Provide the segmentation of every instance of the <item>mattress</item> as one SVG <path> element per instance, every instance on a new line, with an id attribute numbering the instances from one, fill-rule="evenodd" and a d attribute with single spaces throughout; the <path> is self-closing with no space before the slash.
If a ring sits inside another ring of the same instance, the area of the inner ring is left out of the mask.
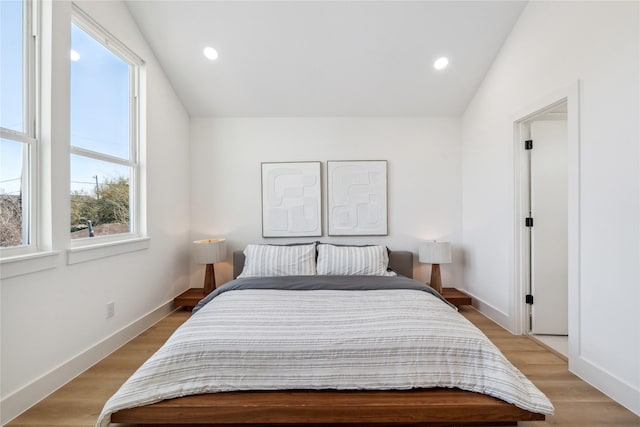
<path id="1" fill-rule="evenodd" d="M 456 388 L 490 395 L 530 411 L 549 415 L 553 413 L 552 403 L 522 373 L 509 362 L 484 334 L 425 284 L 403 277 L 359 277 L 312 276 L 304 277 L 236 279 L 216 290 L 152 357 L 139 368 L 106 404 L 98 421 L 98 426 L 108 426 L 111 414 L 119 410 L 154 403 L 162 400 L 196 394 L 254 390 L 321 389 L 342 390 L 401 390 L 438 387 Z"/>

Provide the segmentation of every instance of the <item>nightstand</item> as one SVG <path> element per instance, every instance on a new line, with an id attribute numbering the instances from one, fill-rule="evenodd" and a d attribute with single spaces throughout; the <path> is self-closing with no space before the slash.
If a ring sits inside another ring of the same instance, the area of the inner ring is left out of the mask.
<path id="1" fill-rule="evenodd" d="M 177 306 L 181 306 L 185 309 L 193 309 L 201 299 L 205 297 L 204 288 L 191 288 L 174 298 L 174 304 Z"/>
<path id="2" fill-rule="evenodd" d="M 464 305 L 472 305 L 472 298 L 467 294 L 455 288 L 442 288 L 442 296 L 449 302 L 457 307 Z"/>

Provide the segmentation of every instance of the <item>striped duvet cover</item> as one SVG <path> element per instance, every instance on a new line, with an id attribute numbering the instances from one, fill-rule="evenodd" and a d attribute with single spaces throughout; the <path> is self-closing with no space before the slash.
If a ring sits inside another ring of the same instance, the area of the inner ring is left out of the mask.
<path id="1" fill-rule="evenodd" d="M 135 372 L 106 404 L 96 424 L 100 427 L 108 426 L 111 414 L 119 410 L 154 403 L 162 400 L 196 394 L 248 390 L 320 389 L 355 390 L 380 390 L 442 387 L 455 388 L 491 395 L 532 412 L 553 414 L 553 405 L 474 325 L 431 293 L 413 288 L 405 289 L 394 287 L 394 278 L 384 278 L 390 285 L 367 290 L 343 290 L 336 286 L 315 286 L 310 290 L 277 289 L 277 285 L 258 289 L 246 288 L 232 289 L 218 294 L 182 325 L 156 353 Z M 318 280 L 330 282 L 326 277 Z"/>

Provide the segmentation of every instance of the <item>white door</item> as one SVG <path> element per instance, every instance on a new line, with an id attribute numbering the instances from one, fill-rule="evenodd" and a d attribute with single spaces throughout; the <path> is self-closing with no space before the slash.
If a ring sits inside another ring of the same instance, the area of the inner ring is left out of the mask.
<path id="1" fill-rule="evenodd" d="M 533 221 L 531 240 L 531 286 L 533 298 L 532 313 L 532 334 L 568 335 L 568 267 L 567 242 L 568 238 L 567 219 L 567 163 L 568 159 L 567 146 L 567 120 L 546 120 L 531 122 L 531 138 L 533 142 L 531 153 L 531 206 Z"/>

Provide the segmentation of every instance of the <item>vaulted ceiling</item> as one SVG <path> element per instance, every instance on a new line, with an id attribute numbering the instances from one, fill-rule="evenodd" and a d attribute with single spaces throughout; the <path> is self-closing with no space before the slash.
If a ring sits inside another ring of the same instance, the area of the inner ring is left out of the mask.
<path id="1" fill-rule="evenodd" d="M 180 98 L 191 116 L 411 116 L 458 115 L 463 112 L 526 4 L 522 1 L 218 1 L 127 0 L 127 5 Z M 433 62 L 442 55 L 449 58 L 449 67 L 439 71 L 434 69 Z M 207 45 L 215 48 L 219 56 L 215 61 L 206 60 L 202 51 Z"/>

